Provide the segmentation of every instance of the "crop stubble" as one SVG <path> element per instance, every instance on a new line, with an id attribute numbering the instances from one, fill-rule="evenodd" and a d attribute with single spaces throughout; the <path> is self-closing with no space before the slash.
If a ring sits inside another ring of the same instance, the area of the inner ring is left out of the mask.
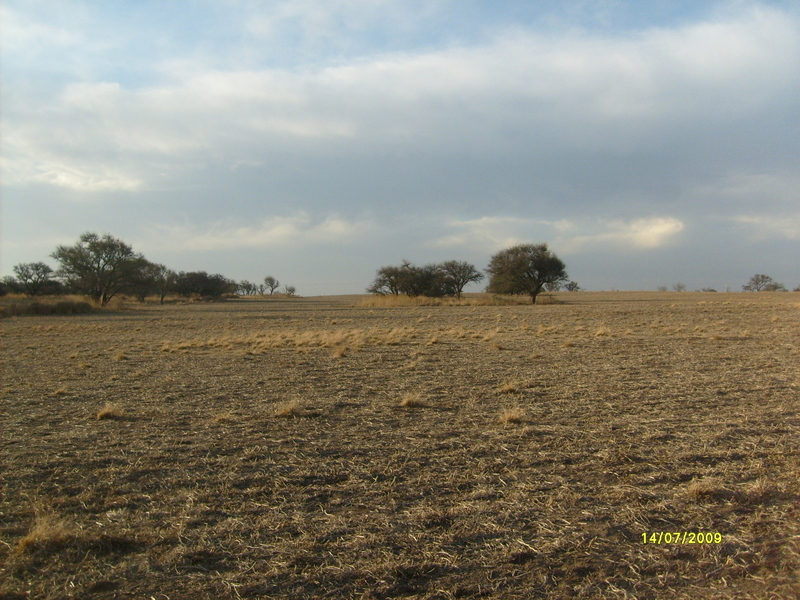
<path id="1" fill-rule="evenodd" d="M 502 598 L 569 597 L 674 598 L 795 597 L 800 559 L 800 437 L 800 298 L 795 294 L 560 293 L 558 305 L 512 306 L 365 308 L 344 297 L 144 307 L 112 314 L 16 318 L 4 320 L 2 568 L 1 596 L 7 598 L 135 598 L 158 592 L 172 598 L 394 598 Z M 642 544 L 642 532 L 721 532 L 722 544 Z"/>

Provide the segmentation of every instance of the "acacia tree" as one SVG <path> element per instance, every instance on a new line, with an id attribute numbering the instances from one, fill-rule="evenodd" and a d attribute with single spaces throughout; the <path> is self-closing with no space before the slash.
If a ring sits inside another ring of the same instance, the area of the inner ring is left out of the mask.
<path id="1" fill-rule="evenodd" d="M 43 262 L 37 262 L 33 263 L 22 263 L 12 267 L 16 277 L 16 281 L 23 292 L 32 297 L 45 291 L 49 284 L 52 283 L 51 278 L 53 274 L 53 269 Z"/>
<path id="2" fill-rule="evenodd" d="M 258 291 L 258 286 L 255 284 L 247 280 L 242 280 L 238 285 L 237 291 L 238 291 L 244 295 L 255 295 Z"/>
<path id="3" fill-rule="evenodd" d="M 411 297 L 425 296 L 427 297 L 460 296 L 461 291 L 466 283 L 483 277 L 471 264 L 451 261 L 442 265 L 432 264 L 417 266 L 406 260 L 399 266 L 387 266 L 379 269 L 373 282 L 367 289 L 368 293 L 383 295 L 390 294 L 395 295 L 404 294 Z"/>
<path id="4" fill-rule="evenodd" d="M 88 232 L 81 235 L 78 243 L 73 246 L 58 246 L 51 256 L 59 262 L 60 266 L 56 273 L 67 285 L 88 296 L 104 306 L 116 295 L 135 283 L 144 260 L 142 256 L 133 252 L 132 247 L 107 233 L 102 237 L 95 233 Z"/>
<path id="5" fill-rule="evenodd" d="M 756 292 L 763 291 L 787 291 L 784 285 L 776 281 L 771 277 L 764 274 L 756 274 L 749 280 L 748 284 L 742 286 L 743 291 L 752 291 Z"/>
<path id="6" fill-rule="evenodd" d="M 501 294 L 528 294 L 535 305 L 538 294 L 547 286 L 559 284 L 567 280 L 567 275 L 564 263 L 544 244 L 522 244 L 501 251 L 493 256 L 486 270 L 490 277 L 487 292 Z"/>
<path id="7" fill-rule="evenodd" d="M 455 293 L 456 297 L 460 299 L 464 288 L 467 284 L 475 282 L 476 283 L 484 279 L 484 275 L 477 270 L 474 265 L 463 261 L 456 261 L 452 260 L 441 264 L 440 268 Z"/>
<path id="8" fill-rule="evenodd" d="M 280 282 L 276 278 L 272 276 L 267 276 L 264 280 L 264 284 L 269 291 L 269 295 L 273 295 L 276 289 L 280 286 Z"/>

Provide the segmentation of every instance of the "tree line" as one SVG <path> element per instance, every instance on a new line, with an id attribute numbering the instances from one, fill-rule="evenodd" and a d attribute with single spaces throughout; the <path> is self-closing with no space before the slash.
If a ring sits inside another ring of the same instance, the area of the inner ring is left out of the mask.
<path id="1" fill-rule="evenodd" d="M 151 262 L 123 241 L 108 234 L 103 235 L 87 232 L 80 236 L 79 241 L 71 246 L 59 245 L 51 255 L 60 265 L 55 271 L 44 262 L 18 264 L 13 268 L 15 276 L 6 276 L 0 283 L 0 295 L 8 293 L 23 293 L 29 296 L 78 293 L 87 296 L 103 307 L 113 298 L 122 295 L 132 296 L 143 302 L 147 296 L 157 296 L 162 304 L 169 293 L 187 298 L 196 297 L 219 298 L 229 294 L 274 294 L 281 284 L 275 277 L 267 276 L 262 284 L 257 285 L 247 281 L 237 282 L 219 274 L 209 274 L 204 271 L 176 272 L 161 264 Z M 288 295 L 294 295 L 297 289 L 288 285 L 282 290 Z"/>
<path id="2" fill-rule="evenodd" d="M 565 264 L 544 244 L 520 244 L 501 251 L 494 255 L 485 271 L 490 277 L 485 291 L 496 294 L 529 295 L 533 304 L 543 290 L 555 291 L 564 287 L 572 292 L 580 289 L 576 282 L 568 280 Z M 473 264 L 454 260 L 443 263 L 416 266 L 407 261 L 398 266 L 386 266 L 379 268 L 374 281 L 366 290 L 372 294 L 440 297 L 449 296 L 460 298 L 466 284 L 481 282 L 485 277 Z"/>

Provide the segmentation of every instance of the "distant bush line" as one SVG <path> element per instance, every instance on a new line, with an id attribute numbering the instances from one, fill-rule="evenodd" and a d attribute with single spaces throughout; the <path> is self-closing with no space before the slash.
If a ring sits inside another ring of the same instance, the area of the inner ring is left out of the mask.
<path id="1" fill-rule="evenodd" d="M 37 301 L 27 302 L 14 302 L 0 307 L 0 318 L 6 317 L 28 315 L 65 315 L 86 314 L 94 312 L 96 310 L 89 302 L 81 301 L 62 300 L 55 302 L 41 302 Z"/>

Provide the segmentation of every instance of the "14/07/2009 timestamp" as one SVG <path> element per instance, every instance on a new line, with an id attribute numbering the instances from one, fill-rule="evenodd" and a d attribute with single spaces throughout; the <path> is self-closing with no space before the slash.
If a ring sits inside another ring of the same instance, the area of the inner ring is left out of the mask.
<path id="1" fill-rule="evenodd" d="M 722 534 L 718 532 L 662 532 L 642 533 L 642 543 L 647 544 L 720 544 L 723 538 Z"/>

